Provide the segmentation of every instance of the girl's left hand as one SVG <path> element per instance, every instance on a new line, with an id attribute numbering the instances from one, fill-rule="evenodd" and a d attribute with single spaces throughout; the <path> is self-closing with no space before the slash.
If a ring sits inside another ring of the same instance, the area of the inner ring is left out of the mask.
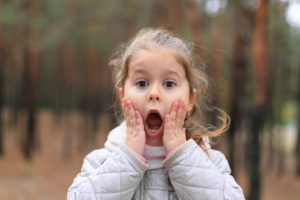
<path id="1" fill-rule="evenodd" d="M 185 128 L 183 127 L 186 114 L 187 110 L 187 105 L 183 100 L 179 99 L 180 100 L 175 101 L 172 106 L 169 114 L 165 115 L 164 131 L 163 138 L 163 142 L 166 153 L 168 153 L 172 151 L 185 142 L 186 142 L 186 139 Z"/>

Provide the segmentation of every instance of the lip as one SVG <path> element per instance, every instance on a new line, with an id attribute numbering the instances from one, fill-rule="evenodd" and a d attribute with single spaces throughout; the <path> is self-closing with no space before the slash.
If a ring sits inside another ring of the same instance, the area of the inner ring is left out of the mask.
<path id="1" fill-rule="evenodd" d="M 156 113 L 162 118 L 160 119 L 163 119 L 161 114 L 158 109 L 151 109 L 147 112 L 146 119 L 150 114 L 151 113 L 155 112 Z"/>
<path id="2" fill-rule="evenodd" d="M 147 136 L 151 137 L 155 137 L 159 135 L 162 131 L 164 122 L 162 116 L 159 111 L 160 110 L 154 109 L 150 109 L 147 113 L 146 118 L 144 122 L 144 128 L 147 135 Z M 153 112 L 157 113 L 160 117 L 162 119 L 162 123 L 160 127 L 160 128 L 154 131 L 153 131 L 149 129 L 147 124 L 146 121 L 148 117 L 151 114 L 149 113 L 153 113 Z"/>

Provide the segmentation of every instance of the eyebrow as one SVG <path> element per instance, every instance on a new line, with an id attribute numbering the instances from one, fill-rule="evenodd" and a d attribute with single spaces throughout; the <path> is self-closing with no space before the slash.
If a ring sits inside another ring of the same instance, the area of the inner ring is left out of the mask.
<path id="1" fill-rule="evenodd" d="M 180 77 L 178 73 L 177 72 L 172 70 L 168 70 L 167 72 L 168 76 L 169 74 L 174 75 L 178 77 Z"/>
<path id="2" fill-rule="evenodd" d="M 133 72 L 133 74 L 140 73 L 138 74 L 143 74 L 147 73 L 146 70 L 142 69 L 135 69 Z"/>
<path id="3" fill-rule="evenodd" d="M 133 74 L 147 74 L 147 70 L 141 69 L 135 69 L 133 72 Z M 174 75 L 178 77 L 180 77 L 178 73 L 176 71 L 172 70 L 168 70 L 164 73 L 170 75 Z"/>

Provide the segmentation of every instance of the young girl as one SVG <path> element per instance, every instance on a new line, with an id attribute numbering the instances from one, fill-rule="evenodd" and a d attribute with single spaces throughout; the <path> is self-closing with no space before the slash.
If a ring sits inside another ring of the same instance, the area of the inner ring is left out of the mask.
<path id="1" fill-rule="evenodd" d="M 200 124 L 199 119 L 200 105 L 205 97 L 208 86 L 207 78 L 193 58 L 191 48 L 182 40 L 165 30 L 148 28 L 140 31 L 133 40 L 118 52 L 112 62 L 114 69 L 114 77 L 115 87 L 122 105 L 124 120 L 121 124 L 110 132 L 104 148 L 91 152 L 85 159 L 81 171 L 77 176 L 68 191 L 68 200 L 119 200 L 182 199 L 199 199 L 204 200 L 213 199 L 240 200 L 244 199 L 243 192 L 230 173 L 230 168 L 224 156 L 221 152 L 211 149 L 208 143 L 208 136 L 215 136 L 221 134 L 228 126 L 228 117 L 223 112 L 222 125 L 218 128 L 206 127 Z"/>

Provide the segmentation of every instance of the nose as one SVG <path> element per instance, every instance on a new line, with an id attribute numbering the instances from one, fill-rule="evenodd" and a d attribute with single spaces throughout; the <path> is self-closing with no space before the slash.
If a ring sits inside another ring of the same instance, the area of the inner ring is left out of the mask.
<path id="1" fill-rule="evenodd" d="M 159 96 L 151 95 L 149 99 L 150 101 L 154 100 L 159 101 L 160 100 Z"/>
<path id="2" fill-rule="evenodd" d="M 160 101 L 161 99 L 160 95 L 159 86 L 155 85 L 152 85 L 152 87 L 150 89 L 148 100 L 151 101 Z"/>

